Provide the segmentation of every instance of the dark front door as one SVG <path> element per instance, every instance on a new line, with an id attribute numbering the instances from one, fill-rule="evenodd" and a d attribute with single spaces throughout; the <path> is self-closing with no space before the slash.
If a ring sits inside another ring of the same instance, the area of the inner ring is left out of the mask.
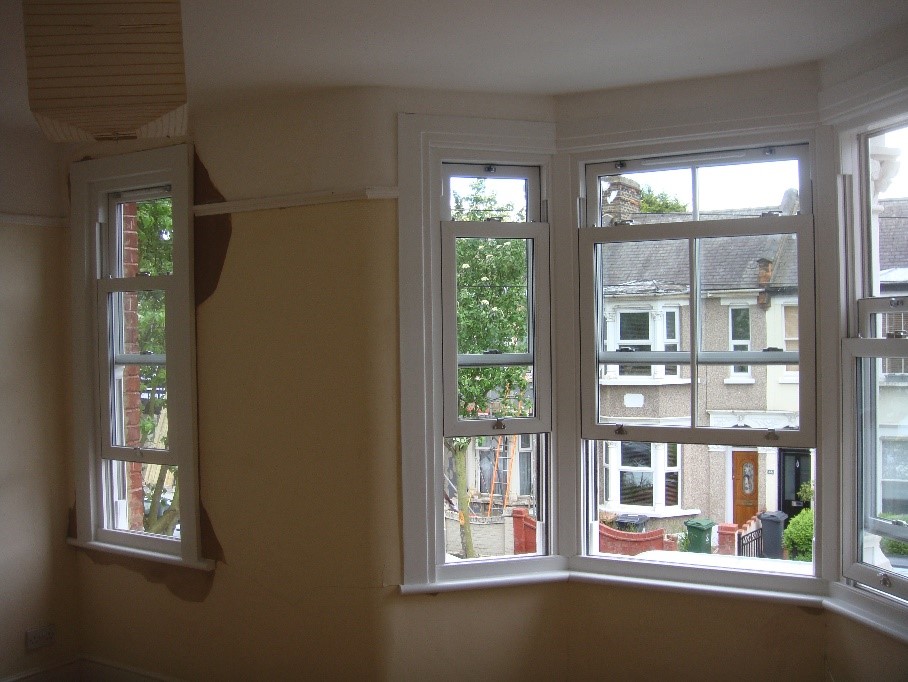
<path id="1" fill-rule="evenodd" d="M 779 509 L 788 515 L 786 523 L 803 509 L 811 506 L 811 501 L 803 502 L 796 495 L 802 483 L 811 483 L 811 455 L 809 450 L 801 449 L 783 449 L 779 451 L 780 457 L 779 465 L 781 470 L 779 478 Z"/>

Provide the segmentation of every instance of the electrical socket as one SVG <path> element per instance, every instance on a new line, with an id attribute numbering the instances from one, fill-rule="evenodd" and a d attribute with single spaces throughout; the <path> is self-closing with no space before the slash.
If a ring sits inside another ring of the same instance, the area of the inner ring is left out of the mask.
<path id="1" fill-rule="evenodd" d="M 26 630 L 25 635 L 25 643 L 27 651 L 31 651 L 48 646 L 54 643 L 55 635 L 55 629 L 53 625 L 48 624 Z"/>

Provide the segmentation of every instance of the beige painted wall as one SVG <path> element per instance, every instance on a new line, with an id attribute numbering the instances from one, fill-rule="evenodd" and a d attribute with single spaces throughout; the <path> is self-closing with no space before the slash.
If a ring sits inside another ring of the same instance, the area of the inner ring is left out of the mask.
<path id="1" fill-rule="evenodd" d="M 68 364 L 69 344 L 64 328 L 67 274 L 67 230 L 0 223 L 0 382 L 0 678 L 23 671 L 43 668 L 70 660 L 78 651 L 78 634 L 74 626 L 78 591 L 75 579 L 74 552 L 66 544 L 67 510 L 72 500 L 67 474 L 70 449 L 66 437 L 69 388 Z M 25 630 L 50 623 L 56 627 L 57 645 L 28 653 L 24 645 Z"/>

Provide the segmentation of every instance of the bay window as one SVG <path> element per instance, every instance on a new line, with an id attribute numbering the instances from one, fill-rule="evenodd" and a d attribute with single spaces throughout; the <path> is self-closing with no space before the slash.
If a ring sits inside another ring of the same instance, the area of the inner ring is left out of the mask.
<path id="1" fill-rule="evenodd" d="M 553 155 L 553 131 L 547 124 L 462 120 L 400 115 L 400 183 L 401 351 L 405 591 L 436 591 L 492 582 L 552 579 L 572 574 L 701 582 L 690 565 L 713 567 L 708 580 L 731 587 L 784 585 L 787 590 L 817 591 L 810 564 L 722 555 L 684 556 L 676 551 L 687 520 L 732 525 L 745 502 L 755 515 L 775 503 L 779 449 L 815 447 L 813 223 L 807 145 L 763 147 L 696 155 L 603 162 L 587 152 L 569 158 Z M 623 513 L 645 518 L 653 553 L 623 552 L 602 527 Z M 804 380 L 783 395 L 769 387 L 769 373 L 797 365 Z M 583 197 L 576 205 L 577 225 L 550 210 L 570 211 L 571 202 L 552 194 L 553 184 L 565 193 L 570 176 Z M 747 455 L 749 500 L 733 499 L 735 463 Z M 797 312 L 799 343 L 784 343 L 782 303 Z M 725 379 L 745 372 L 749 381 L 728 384 Z"/>

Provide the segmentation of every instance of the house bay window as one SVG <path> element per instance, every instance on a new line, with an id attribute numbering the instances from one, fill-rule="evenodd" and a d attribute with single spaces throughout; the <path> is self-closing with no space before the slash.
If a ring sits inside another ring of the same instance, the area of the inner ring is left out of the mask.
<path id="1" fill-rule="evenodd" d="M 667 508 L 679 507 L 680 445 L 672 443 L 650 443 L 626 441 L 594 441 L 593 446 L 600 479 L 598 509 L 607 512 L 633 512 L 649 515 L 656 513 L 663 515 Z"/>
<path id="2" fill-rule="evenodd" d="M 78 525 L 74 544 L 196 567 L 211 568 L 200 556 L 194 379 L 194 308 L 192 289 L 189 150 L 181 146 L 124 156 L 76 163 L 72 173 L 74 254 L 78 264 L 74 269 L 74 317 L 78 340 L 75 352 L 76 377 L 80 385 L 76 406 Z"/>

